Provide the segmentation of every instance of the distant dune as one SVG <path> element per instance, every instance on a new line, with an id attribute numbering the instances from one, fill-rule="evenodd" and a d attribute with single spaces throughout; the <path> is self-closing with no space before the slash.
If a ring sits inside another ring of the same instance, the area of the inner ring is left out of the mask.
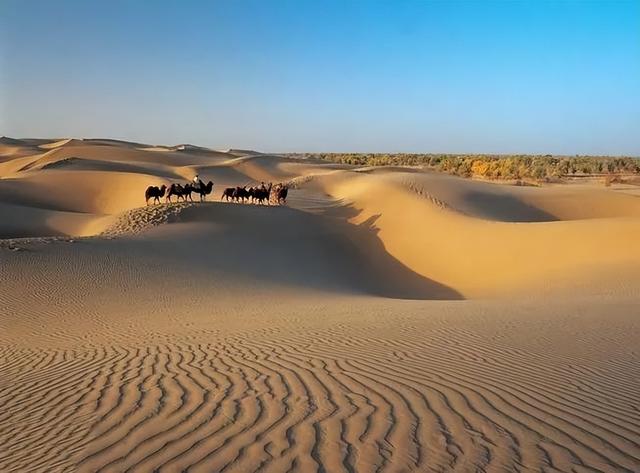
<path id="1" fill-rule="evenodd" d="M 263 154 L 259 152 L 254 150 L 242 149 L 235 149 L 231 148 L 229 149 L 223 150 L 222 152 L 238 156 L 252 156 L 261 154 Z"/>
<path id="2" fill-rule="evenodd" d="M 524 187 L 475 181 L 409 168 L 360 168 L 236 149 L 218 151 L 191 145 L 163 146 L 103 139 L 19 140 L 0 138 L 0 451 L 0 471 L 226 471 L 349 471 L 640 471 L 640 319 L 640 199 L 621 185 L 555 185 Z M 146 186 L 189 182 L 195 174 L 215 185 L 206 202 L 145 205 Z M 224 187 L 258 186 L 262 181 L 289 185 L 287 205 L 255 205 L 220 201 Z"/>

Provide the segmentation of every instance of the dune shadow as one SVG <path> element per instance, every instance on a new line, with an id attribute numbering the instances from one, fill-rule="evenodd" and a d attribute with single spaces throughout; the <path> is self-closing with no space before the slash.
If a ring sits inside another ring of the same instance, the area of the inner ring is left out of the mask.
<path id="1" fill-rule="evenodd" d="M 366 287 L 371 293 L 385 297 L 400 299 L 431 300 L 464 300 L 463 295 L 454 289 L 417 273 L 392 256 L 387 250 L 378 235 L 380 231 L 376 224 L 381 214 L 372 215 L 360 224 L 349 223 L 349 220 L 359 215 L 360 211 L 350 204 L 345 204 L 331 208 L 326 212 L 325 217 L 335 219 L 337 225 L 342 226 L 342 233 L 354 244 L 354 251 L 359 253 L 362 263 L 360 274 Z"/>
<path id="2" fill-rule="evenodd" d="M 467 191 L 463 195 L 465 205 L 464 212 L 477 217 L 506 222 L 542 222 L 559 221 L 557 217 L 545 211 L 526 203 L 514 196 L 504 193 L 497 193 L 474 191 Z"/>
<path id="3" fill-rule="evenodd" d="M 206 278 L 221 278 L 254 281 L 250 284 L 285 286 L 347 294 L 366 294 L 399 299 L 464 299 L 457 291 L 417 274 L 389 255 L 377 235 L 373 218 L 360 225 L 352 225 L 343 218 L 348 213 L 356 212 L 353 208 L 341 208 L 342 217 L 315 214 L 288 207 L 271 207 L 213 202 L 186 208 L 175 225 L 158 229 L 157 237 L 145 237 L 140 243 L 176 261 L 175 269 L 186 266 L 192 277 L 197 273 Z"/>

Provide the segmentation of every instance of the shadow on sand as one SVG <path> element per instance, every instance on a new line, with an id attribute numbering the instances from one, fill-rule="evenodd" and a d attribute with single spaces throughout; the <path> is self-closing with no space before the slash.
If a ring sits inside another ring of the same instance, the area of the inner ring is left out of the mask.
<path id="1" fill-rule="evenodd" d="M 463 194 L 465 206 L 462 210 L 467 213 L 476 217 L 505 222 L 547 222 L 558 221 L 559 219 L 553 215 L 545 211 L 528 204 L 517 197 L 504 193 L 495 193 L 475 191 L 470 191 Z"/>
<path id="2" fill-rule="evenodd" d="M 183 211 L 175 224 L 163 226 L 132 240 L 157 254 L 161 253 L 166 263 L 171 265 L 175 273 L 232 281 L 236 279 L 250 280 L 258 286 L 279 285 L 349 294 L 367 294 L 400 299 L 437 299 L 458 300 L 464 298 L 457 291 L 417 274 L 389 255 L 378 237 L 373 218 L 359 225 L 350 224 L 346 219 L 356 214 L 356 210 L 348 206 L 330 210 L 330 214 L 313 214 L 288 207 L 273 207 L 212 202 L 187 208 Z"/>
<path id="3" fill-rule="evenodd" d="M 378 235 L 379 230 L 375 224 L 382 214 L 373 215 L 359 224 L 349 223 L 349 219 L 357 217 L 361 212 L 349 203 L 329 209 L 323 217 L 334 219 L 336 225 L 342 227 L 342 232 L 351 242 L 363 261 L 361 276 L 366 286 L 372 293 L 389 298 L 424 300 L 464 300 L 462 294 L 450 287 L 423 276 L 415 272 L 388 253 Z"/>

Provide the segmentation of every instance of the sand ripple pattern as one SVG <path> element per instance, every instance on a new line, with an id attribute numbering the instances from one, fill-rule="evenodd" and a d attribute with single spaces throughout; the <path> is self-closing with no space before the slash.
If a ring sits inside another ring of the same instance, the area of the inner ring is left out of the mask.
<path id="1" fill-rule="evenodd" d="M 407 324 L 385 339 L 362 331 L 358 337 L 346 336 L 342 328 L 292 332 L 275 329 L 211 340 L 149 345 L 142 347 L 117 346 L 35 351 L 10 346 L 0 348 L 0 471 L 171 472 L 268 472 L 533 471 L 640 471 L 640 426 L 638 365 L 635 352 L 594 365 L 577 358 L 558 361 L 543 352 L 533 353 L 502 346 L 499 340 L 487 340 L 476 332 L 443 328 L 425 333 Z"/>

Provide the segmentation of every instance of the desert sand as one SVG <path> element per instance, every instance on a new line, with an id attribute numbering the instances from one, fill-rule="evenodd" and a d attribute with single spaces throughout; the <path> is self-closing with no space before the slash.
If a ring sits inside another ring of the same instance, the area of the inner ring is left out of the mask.
<path id="1" fill-rule="evenodd" d="M 358 168 L 238 150 L 216 151 L 192 145 L 166 146 L 98 139 L 1 139 L 0 151 L 0 471 L 213 472 L 602 471 L 640 472 L 640 195 L 617 185 L 557 185 L 522 187 L 469 180 L 407 168 Z M 145 187 L 189 180 L 197 173 L 215 189 L 205 202 L 144 205 Z M 261 182 L 289 182 L 288 204 L 265 206 L 221 202 L 223 188 Z"/>

